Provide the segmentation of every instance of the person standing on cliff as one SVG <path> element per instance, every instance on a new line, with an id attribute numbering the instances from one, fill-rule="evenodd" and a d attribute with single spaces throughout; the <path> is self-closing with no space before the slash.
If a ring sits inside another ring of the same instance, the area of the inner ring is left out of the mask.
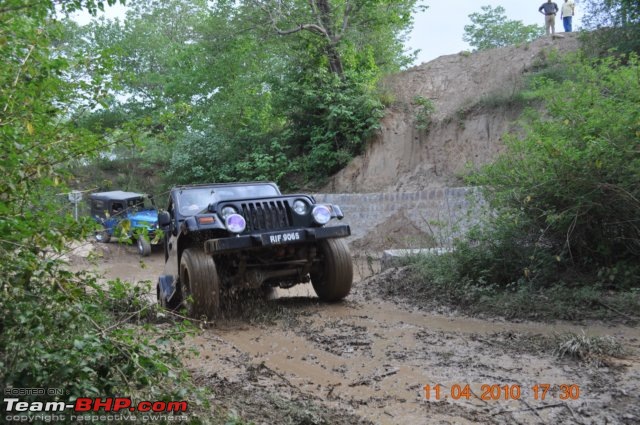
<path id="1" fill-rule="evenodd" d="M 545 26 L 547 35 L 551 35 L 555 34 L 555 18 L 556 14 L 559 10 L 557 4 L 550 0 L 546 1 L 548 2 L 542 4 L 539 9 L 539 12 L 545 15 Z"/>
<path id="2" fill-rule="evenodd" d="M 565 1 L 561 9 L 561 17 L 563 24 L 565 32 L 572 32 L 572 18 L 575 13 L 575 4 L 573 0 L 565 0 Z"/>

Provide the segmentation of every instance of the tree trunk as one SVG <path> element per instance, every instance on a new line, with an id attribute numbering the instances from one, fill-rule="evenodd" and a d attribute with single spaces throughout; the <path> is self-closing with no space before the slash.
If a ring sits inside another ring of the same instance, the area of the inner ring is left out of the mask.
<path id="1" fill-rule="evenodd" d="M 343 79 L 343 68 L 341 58 L 337 48 L 337 45 L 340 39 L 340 35 L 337 35 L 334 27 L 336 24 L 335 19 L 332 15 L 331 6 L 328 0 L 317 0 L 315 1 L 317 8 L 318 18 L 326 32 L 328 42 L 325 50 L 328 58 L 330 71 Z"/>
<path id="2" fill-rule="evenodd" d="M 341 58 L 339 53 L 334 45 L 330 44 L 326 48 L 327 55 L 329 62 L 329 67 L 331 72 L 337 75 L 343 80 L 343 68 Z"/>

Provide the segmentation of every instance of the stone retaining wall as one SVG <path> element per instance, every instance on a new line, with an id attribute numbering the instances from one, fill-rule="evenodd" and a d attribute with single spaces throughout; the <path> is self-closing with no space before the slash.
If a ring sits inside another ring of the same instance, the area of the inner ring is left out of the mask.
<path id="1" fill-rule="evenodd" d="M 448 245 L 452 237 L 457 236 L 465 232 L 478 216 L 477 212 L 484 204 L 478 188 L 472 187 L 456 187 L 454 188 L 436 188 L 415 192 L 377 193 L 343 194 L 319 194 L 315 195 L 317 201 L 335 204 L 341 207 L 345 217 L 342 221 L 333 223 L 350 224 L 352 232 L 351 240 L 356 240 L 365 236 L 372 228 L 393 216 L 401 212 L 418 228 L 433 236 L 443 245 Z"/>

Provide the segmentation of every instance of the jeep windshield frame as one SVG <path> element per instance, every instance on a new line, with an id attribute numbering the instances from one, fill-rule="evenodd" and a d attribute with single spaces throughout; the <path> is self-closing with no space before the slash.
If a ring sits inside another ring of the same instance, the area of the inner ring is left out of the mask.
<path id="1" fill-rule="evenodd" d="M 281 194 L 275 185 L 267 183 L 262 184 L 238 185 L 203 186 L 189 187 L 179 189 L 176 194 L 176 204 L 181 215 L 187 217 L 195 215 L 204 211 L 208 208 L 210 204 L 216 204 L 223 201 L 241 199 L 248 199 L 280 196 Z"/>

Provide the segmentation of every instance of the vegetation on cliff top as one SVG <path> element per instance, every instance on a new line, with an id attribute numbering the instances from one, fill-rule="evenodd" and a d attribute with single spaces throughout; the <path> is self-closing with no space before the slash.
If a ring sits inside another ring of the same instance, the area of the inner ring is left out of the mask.
<path id="1" fill-rule="evenodd" d="M 591 3 L 589 22 L 604 23 L 612 19 L 616 25 L 603 32 L 594 33 L 591 42 L 603 47 L 614 48 L 614 54 L 595 59 L 585 53 L 551 63 L 530 81 L 524 96 L 542 105 L 542 109 L 531 109 L 522 117 L 523 135 L 507 136 L 507 149 L 497 160 L 469 178 L 469 183 L 483 186 L 491 209 L 478 227 L 457 243 L 453 253 L 440 256 L 415 259 L 412 268 L 418 281 L 429 286 L 435 296 L 476 311 L 489 311 L 510 316 L 565 318 L 614 316 L 635 321 L 640 303 L 640 114 L 640 63 L 633 44 L 625 35 L 638 32 L 640 18 L 636 2 L 617 1 L 614 10 L 617 17 L 603 17 L 603 10 Z M 613 33 L 621 34 L 617 39 L 608 38 Z M 598 54 L 606 49 L 589 51 Z"/>

